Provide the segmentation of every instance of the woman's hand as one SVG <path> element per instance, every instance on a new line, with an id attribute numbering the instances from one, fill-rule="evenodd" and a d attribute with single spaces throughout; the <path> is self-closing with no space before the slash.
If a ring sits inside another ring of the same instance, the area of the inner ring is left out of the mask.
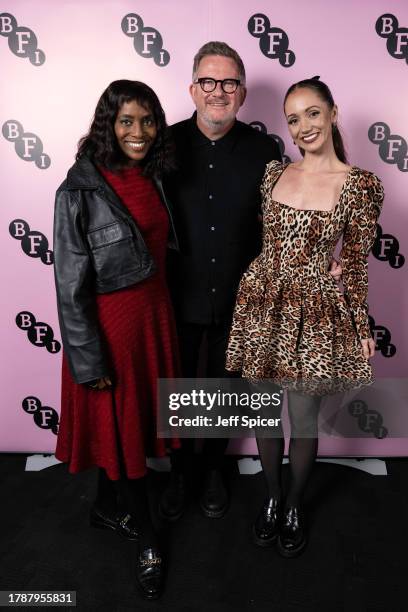
<path id="1" fill-rule="evenodd" d="M 369 338 L 365 339 L 361 339 L 360 341 L 361 343 L 364 356 L 367 360 L 375 355 L 375 343 L 373 339 L 372 338 Z"/>
<path id="2" fill-rule="evenodd" d="M 88 385 L 93 389 L 96 390 L 103 390 L 113 386 L 110 377 L 103 377 Z"/>
<path id="3" fill-rule="evenodd" d="M 342 274 L 342 269 L 341 265 L 338 261 L 333 258 L 330 264 L 329 271 L 329 272 L 332 276 L 336 282 L 340 282 Z"/>

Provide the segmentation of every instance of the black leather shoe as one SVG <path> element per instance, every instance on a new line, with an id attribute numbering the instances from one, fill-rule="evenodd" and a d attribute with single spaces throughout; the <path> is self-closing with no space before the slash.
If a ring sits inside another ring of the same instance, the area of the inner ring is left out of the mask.
<path id="1" fill-rule="evenodd" d="M 272 545 L 275 541 L 278 535 L 280 512 L 279 504 L 278 500 L 274 498 L 266 500 L 253 526 L 253 538 L 255 543 L 260 546 L 265 547 Z"/>
<path id="2" fill-rule="evenodd" d="M 163 564 L 161 556 L 159 552 L 156 548 L 146 547 L 140 553 L 138 559 L 136 574 L 138 586 L 141 593 L 146 599 L 157 599 L 161 594 L 163 590 Z"/>
<path id="3" fill-rule="evenodd" d="M 301 553 L 306 545 L 306 536 L 304 522 L 298 507 L 291 506 L 285 509 L 283 513 L 283 518 L 278 538 L 277 547 L 280 554 L 285 557 L 294 557 Z"/>
<path id="4" fill-rule="evenodd" d="M 200 507 L 205 516 L 209 518 L 221 518 L 227 512 L 229 501 L 228 494 L 223 481 L 221 473 L 219 469 L 214 469 L 206 473 L 204 485 L 202 494 L 200 498 Z"/>
<path id="5" fill-rule="evenodd" d="M 117 513 L 110 516 L 102 512 L 94 506 L 91 507 L 89 521 L 90 519 L 90 525 L 97 528 L 108 529 L 114 530 L 120 535 L 131 541 L 138 540 L 139 535 L 137 527 L 131 516 L 128 514 L 121 514 Z"/>
<path id="6" fill-rule="evenodd" d="M 180 472 L 172 471 L 171 470 L 169 482 L 162 495 L 159 504 L 159 513 L 162 518 L 172 522 L 178 520 L 183 514 L 185 509 L 187 496 L 186 487 L 186 479 L 184 474 Z"/>
<path id="7" fill-rule="evenodd" d="M 139 537 L 139 531 L 137 526 L 134 520 L 130 514 L 127 514 L 118 516 L 117 527 L 116 529 L 118 534 L 127 539 L 133 541 L 137 541 Z"/>

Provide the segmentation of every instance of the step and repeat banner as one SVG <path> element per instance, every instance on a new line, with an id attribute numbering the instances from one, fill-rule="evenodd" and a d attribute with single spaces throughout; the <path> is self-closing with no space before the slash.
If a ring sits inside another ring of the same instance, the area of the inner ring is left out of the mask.
<path id="1" fill-rule="evenodd" d="M 98 0 L 4 0 L 0 11 L 1 107 L 2 135 L 0 139 L 2 186 L 0 264 L 2 290 L 0 451 L 54 452 L 58 429 L 60 402 L 61 337 L 58 325 L 54 287 L 52 229 L 55 191 L 73 162 L 78 140 L 87 131 L 98 97 L 111 81 L 123 78 L 145 81 L 156 91 L 166 111 L 169 124 L 190 116 L 194 110 L 188 93 L 193 57 L 200 46 L 211 39 L 225 41 L 240 52 L 247 70 L 248 96 L 238 118 L 275 137 L 288 161 L 300 157 L 289 136 L 282 110 L 283 95 L 293 82 L 316 75 L 329 84 L 338 105 L 350 163 L 375 172 L 383 181 L 386 196 L 369 268 L 369 298 L 371 322 L 377 350 L 373 363 L 377 379 L 394 380 L 400 391 L 395 397 L 395 410 L 408 409 L 408 398 L 404 396 L 408 359 L 407 314 L 408 189 L 408 3 L 403 0 L 343 0 L 340 8 L 336 0 L 270 0 L 266 1 L 228 0 Z M 321 455 L 408 455 L 408 439 L 391 433 L 372 392 L 372 403 L 356 414 L 362 438 L 321 440 Z M 253 440 L 233 440 L 233 452 L 255 452 Z"/>

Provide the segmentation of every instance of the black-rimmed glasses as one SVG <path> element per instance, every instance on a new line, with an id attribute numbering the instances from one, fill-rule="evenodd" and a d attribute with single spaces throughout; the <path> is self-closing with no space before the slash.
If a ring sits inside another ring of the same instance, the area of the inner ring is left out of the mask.
<path id="1" fill-rule="evenodd" d="M 201 89 L 205 92 L 209 93 L 215 90 L 218 83 L 221 83 L 221 87 L 224 93 L 232 94 L 236 91 L 241 82 L 239 79 L 229 79 L 217 80 L 212 78 L 202 77 L 193 82 L 196 84 L 200 84 Z"/>

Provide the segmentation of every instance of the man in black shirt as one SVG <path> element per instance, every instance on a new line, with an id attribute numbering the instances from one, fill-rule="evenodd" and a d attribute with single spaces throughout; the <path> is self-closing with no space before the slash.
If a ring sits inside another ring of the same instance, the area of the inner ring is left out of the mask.
<path id="1" fill-rule="evenodd" d="M 235 119 L 236 115 L 246 96 L 244 64 L 238 54 L 225 43 L 211 42 L 203 46 L 194 58 L 193 77 L 190 92 L 197 110 L 192 117 L 173 126 L 172 133 L 175 142 L 178 168 L 164 186 L 173 205 L 181 252 L 169 262 L 169 282 L 173 297 L 180 344 L 183 378 L 196 377 L 201 345 L 205 337 L 207 346 L 205 376 L 217 378 L 231 375 L 225 371 L 225 355 L 233 311 L 239 280 L 253 258 L 259 253 L 261 245 L 260 196 L 259 188 L 267 162 L 281 158 L 277 143 L 272 138 Z M 203 448 L 205 475 L 200 502 L 201 509 L 207 517 L 222 517 L 228 506 L 228 496 L 221 475 L 220 468 L 228 439 L 206 439 Z M 181 449 L 171 454 L 172 471 L 169 484 L 160 502 L 161 515 L 174 521 L 183 513 L 186 496 L 185 476 L 187 466 L 191 464 L 193 440 L 183 439 Z"/>

